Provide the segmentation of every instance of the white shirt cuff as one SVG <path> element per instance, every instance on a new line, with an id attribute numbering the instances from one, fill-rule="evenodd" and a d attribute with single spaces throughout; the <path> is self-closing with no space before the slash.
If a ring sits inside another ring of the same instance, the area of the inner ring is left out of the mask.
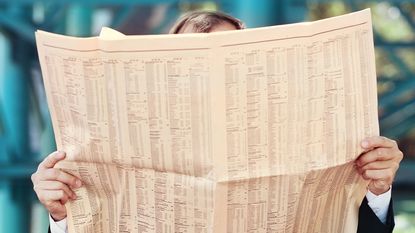
<path id="1" fill-rule="evenodd" d="M 369 189 L 366 195 L 366 196 L 368 203 L 369 207 L 370 207 L 381 222 L 385 224 L 391 199 L 391 187 L 388 191 L 382 194 L 378 195 L 373 194 Z"/>
<path id="2" fill-rule="evenodd" d="M 59 221 L 55 222 L 51 216 L 49 214 L 50 229 L 51 233 L 67 233 L 67 219 L 65 218 Z"/>

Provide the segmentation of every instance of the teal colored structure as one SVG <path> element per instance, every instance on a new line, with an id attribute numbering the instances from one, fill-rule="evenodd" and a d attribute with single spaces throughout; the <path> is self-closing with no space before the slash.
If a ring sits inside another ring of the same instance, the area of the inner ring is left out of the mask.
<path id="1" fill-rule="evenodd" d="M 26 160 L 30 159 L 28 131 L 28 93 L 27 89 L 28 83 L 21 68 L 13 61 L 10 43 L 7 39 L 4 34 L 0 34 L 0 63 L 0 99 L 2 108 L 1 115 L 1 119 L 3 127 L 3 134 L 1 138 L 3 146 L 1 157 L 2 166 L 12 166 Z M 0 232 L 6 232 L 15 233 L 26 232 L 29 226 L 30 214 L 27 210 L 30 209 L 30 195 L 26 196 L 29 187 L 27 179 L 0 179 L 0 205 L 2 210 L 0 213 Z"/>
<path id="2" fill-rule="evenodd" d="M 83 0 L 41 1 L 24 0 L 22 1 L 0 1 L 0 210 L 0 233 L 21 233 L 32 232 L 39 233 L 46 232 L 48 224 L 47 212 L 37 204 L 36 208 L 31 207 L 37 200 L 32 188 L 30 176 L 37 168 L 38 163 L 47 155 L 56 149 L 53 130 L 45 100 L 39 96 L 33 71 L 39 72 L 38 61 L 35 45 L 34 31 L 38 29 L 75 36 L 90 36 L 95 14 L 102 8 L 108 7 L 113 15 L 109 26 L 118 27 L 122 25 L 138 12 L 137 6 L 154 6 L 162 4 L 167 8 L 159 25 L 152 29 L 152 33 L 161 33 L 181 13 L 184 5 L 191 3 L 201 4 L 207 1 L 191 0 L 186 1 L 172 0 Z M 410 129 L 415 127 L 415 102 L 412 98 L 402 102 L 397 101 L 415 90 L 415 73 L 396 57 L 392 48 L 415 48 L 415 42 L 385 42 L 379 35 L 375 35 L 376 45 L 385 48 L 393 63 L 404 72 L 404 77 L 400 80 L 391 81 L 395 87 L 392 91 L 379 97 L 379 105 L 385 111 L 380 121 L 383 135 L 396 138 L 407 135 Z M 240 0 L 220 0 L 212 1 L 222 10 L 243 20 L 248 27 L 256 27 L 306 21 L 310 3 L 328 3 L 333 1 L 323 0 Z M 414 165 L 408 166 L 403 165 L 399 173 L 403 176 L 397 178 L 397 182 L 407 182 L 414 171 Z M 347 2 L 353 10 L 358 10 L 355 5 L 372 1 L 352 0 Z M 403 12 L 410 26 L 415 29 L 414 19 Z M 32 126 L 39 127 L 39 134 L 34 136 L 29 134 Z M 32 145 L 31 137 L 40 137 L 40 145 Z M 43 21 L 34 16 L 35 13 L 44 17 Z M 399 1 L 391 1 L 399 8 Z M 37 222 L 31 222 L 35 218 Z"/>

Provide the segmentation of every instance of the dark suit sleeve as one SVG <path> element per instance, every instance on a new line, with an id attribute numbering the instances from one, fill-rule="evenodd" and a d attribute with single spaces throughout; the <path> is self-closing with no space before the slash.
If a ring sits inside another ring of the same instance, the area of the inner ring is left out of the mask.
<path id="1" fill-rule="evenodd" d="M 50 231 L 50 226 L 48 229 L 48 233 L 52 233 Z"/>
<path id="2" fill-rule="evenodd" d="M 359 211 L 358 228 L 357 233 L 392 233 L 395 224 L 394 219 L 392 200 L 391 200 L 388 211 L 386 222 L 385 224 L 382 223 L 375 214 L 370 207 L 366 198 L 364 198 L 360 207 Z"/>

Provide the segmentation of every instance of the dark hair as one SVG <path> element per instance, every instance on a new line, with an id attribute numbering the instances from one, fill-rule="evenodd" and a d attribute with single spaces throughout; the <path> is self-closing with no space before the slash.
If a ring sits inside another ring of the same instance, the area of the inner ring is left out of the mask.
<path id="1" fill-rule="evenodd" d="M 230 23 L 232 25 L 238 30 L 245 28 L 243 22 L 238 19 L 226 14 L 222 12 L 214 11 L 194 11 L 185 14 L 178 19 L 175 23 L 170 30 L 169 34 L 178 34 L 182 33 L 185 28 L 192 25 L 194 33 L 208 33 L 215 27 L 219 25 L 224 22 Z"/>

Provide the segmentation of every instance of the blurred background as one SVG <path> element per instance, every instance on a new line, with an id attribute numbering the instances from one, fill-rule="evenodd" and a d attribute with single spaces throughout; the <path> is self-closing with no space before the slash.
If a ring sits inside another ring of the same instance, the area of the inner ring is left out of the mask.
<path id="1" fill-rule="evenodd" d="M 249 28 L 321 19 L 367 8 L 371 8 L 373 16 L 378 81 L 379 115 L 382 134 L 398 141 L 401 149 L 405 155 L 393 188 L 397 233 L 408 233 L 415 232 L 415 0 L 366 1 L 360 0 L 335 1 L 323 0 L 246 0 L 242 1 L 220 0 L 215 1 L 191 0 L 70 0 L 51 1 L 43 0 L 0 0 L 0 233 L 47 233 L 48 215 L 45 209 L 39 204 L 33 191 L 30 176 L 36 169 L 38 164 L 46 155 L 55 150 L 54 137 L 45 97 L 35 44 L 34 31 L 40 29 L 52 32 L 76 36 L 89 36 L 98 34 L 102 26 L 109 26 L 127 34 L 155 34 L 166 33 L 176 18 L 181 14 L 190 10 L 203 9 L 224 11 L 243 20 Z"/>

